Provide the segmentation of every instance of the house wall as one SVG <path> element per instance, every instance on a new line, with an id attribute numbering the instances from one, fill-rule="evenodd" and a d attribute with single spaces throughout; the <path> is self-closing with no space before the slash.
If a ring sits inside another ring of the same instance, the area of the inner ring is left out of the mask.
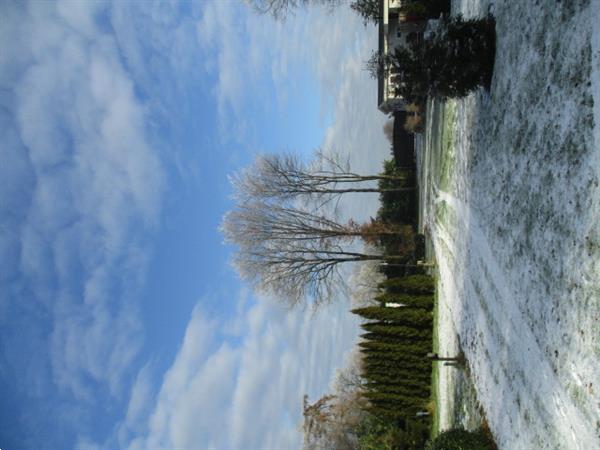
<path id="1" fill-rule="evenodd" d="M 383 14 L 381 26 L 383 26 L 383 51 L 388 54 L 394 50 L 397 46 L 402 46 L 406 45 L 406 40 L 409 34 L 414 31 L 421 31 L 422 24 L 411 22 L 400 22 L 399 19 L 398 9 L 403 5 L 404 0 L 383 0 Z M 379 107 L 385 113 L 403 109 L 405 105 L 404 99 L 395 97 L 394 87 L 390 77 L 394 76 L 390 74 L 383 81 L 383 95 L 382 102 Z"/>

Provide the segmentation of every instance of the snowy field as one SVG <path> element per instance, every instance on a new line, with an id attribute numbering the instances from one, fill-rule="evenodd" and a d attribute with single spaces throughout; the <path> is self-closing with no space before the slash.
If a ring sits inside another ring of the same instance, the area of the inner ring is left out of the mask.
<path id="1" fill-rule="evenodd" d="M 439 331 L 442 354 L 453 354 L 461 347 L 468 359 L 477 396 L 500 449 L 600 449 L 600 139 L 599 12 L 598 0 L 536 0 L 502 1 L 454 0 L 453 11 L 467 17 L 482 16 L 490 11 L 496 16 L 498 40 L 495 70 L 490 93 L 481 91 L 459 101 L 429 104 L 427 132 L 423 144 L 423 169 L 430 188 L 424 191 L 423 225 L 432 237 L 440 278 Z M 451 368 L 440 369 L 441 428 L 452 425 L 448 405 L 453 401 Z"/>

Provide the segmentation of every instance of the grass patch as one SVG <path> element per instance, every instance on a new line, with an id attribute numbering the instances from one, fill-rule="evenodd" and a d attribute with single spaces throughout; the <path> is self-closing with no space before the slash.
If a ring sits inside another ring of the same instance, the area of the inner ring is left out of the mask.
<path id="1" fill-rule="evenodd" d="M 454 133 L 456 114 L 456 101 L 448 100 L 443 107 L 443 124 L 441 140 L 441 149 L 439 174 L 437 174 L 438 182 L 438 187 L 442 190 L 447 190 L 450 185 L 450 181 L 454 170 L 455 162 L 454 139 Z"/>

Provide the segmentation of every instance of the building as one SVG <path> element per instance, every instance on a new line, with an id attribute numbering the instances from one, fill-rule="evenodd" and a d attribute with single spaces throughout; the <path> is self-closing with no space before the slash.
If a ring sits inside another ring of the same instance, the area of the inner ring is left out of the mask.
<path id="1" fill-rule="evenodd" d="M 380 0 L 379 41 L 379 55 L 385 56 L 391 54 L 396 47 L 406 45 L 409 38 L 412 37 L 421 38 L 426 23 L 424 20 L 411 17 L 400 11 L 406 0 Z M 405 109 L 405 105 L 404 99 L 395 95 L 392 79 L 395 73 L 388 73 L 380 74 L 378 78 L 378 108 L 386 114 Z"/>

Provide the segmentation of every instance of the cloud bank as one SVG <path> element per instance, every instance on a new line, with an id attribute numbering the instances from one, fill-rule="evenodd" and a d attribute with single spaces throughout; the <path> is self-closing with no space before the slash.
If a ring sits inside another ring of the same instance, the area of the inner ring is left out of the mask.
<path id="1" fill-rule="evenodd" d="M 221 1 L 202 3 L 202 12 L 188 4 L 144 2 L 144 9 L 125 3 L 59 1 L 3 4 L 0 40 L 13 43 L 0 51 L 0 199 L 0 381 L 4 400 L 0 412 L 2 446 L 34 448 L 98 448 L 98 441 L 108 448 L 210 448 L 277 449 L 298 447 L 302 394 L 315 398 L 327 391 L 330 379 L 356 335 L 356 325 L 343 298 L 315 315 L 310 311 L 287 311 L 260 299 L 242 304 L 232 321 L 216 321 L 198 305 L 188 323 L 183 343 L 169 370 L 160 378 L 151 356 L 144 365 L 138 353 L 144 342 L 139 294 L 151 255 L 150 242 L 161 219 L 164 193 L 169 187 L 163 161 L 180 158 L 180 153 L 163 154 L 158 130 L 174 111 L 194 112 L 192 100 L 184 100 L 190 84 L 182 79 L 197 69 L 206 71 L 196 88 L 212 88 L 221 129 L 242 138 L 252 130 L 256 104 L 266 116 L 294 109 L 292 92 L 308 79 L 318 87 L 323 115 L 332 117 L 323 145 L 346 153 L 357 171 L 375 172 L 389 149 L 381 130 L 385 117 L 376 111 L 376 85 L 361 68 L 375 44 L 373 29 L 365 31 L 359 18 L 346 8 L 337 8 L 331 16 L 317 8 L 299 12 L 297 17 L 279 25 Z M 375 213 L 376 198 L 362 197 L 348 205 L 348 213 L 359 220 Z"/>
<path id="2" fill-rule="evenodd" d="M 147 110 L 136 94 L 134 82 L 123 64 L 116 41 L 101 25 L 106 6 L 98 2 L 58 2 L 4 3 L 0 40 L 12 43 L 0 53 L 0 125 L 4 139 L 0 145 L 0 265 L 0 320 L 3 331 L 0 352 L 8 368 L 1 373 L 3 389 L 11 390 L 15 385 L 28 386 L 24 396 L 37 405 L 50 390 L 83 403 L 95 402 L 95 391 L 101 389 L 108 399 L 123 395 L 123 381 L 141 343 L 138 307 L 132 300 L 141 283 L 148 256 L 145 243 L 159 216 L 164 179 L 159 157 L 146 128 Z M 49 418 L 33 424 L 34 415 L 27 414 L 17 419 L 36 429 L 45 427 Z"/>
<path id="3" fill-rule="evenodd" d="M 241 320 L 241 340 L 230 340 L 219 331 L 227 327 L 210 319 L 202 310 L 201 304 L 197 306 L 187 327 L 184 340 L 172 366 L 164 376 L 152 411 L 144 425 L 144 431 L 129 441 L 128 449 L 160 449 L 179 448 L 236 449 L 245 450 L 297 448 L 302 440 L 300 435 L 302 395 L 306 393 L 313 398 L 322 394 L 321 389 L 329 384 L 332 368 L 343 363 L 346 351 L 356 338 L 356 320 L 348 320 L 347 309 L 332 304 L 317 313 L 308 310 L 291 312 L 264 300 L 255 303 L 233 320 Z M 137 397 L 133 394 L 130 401 L 136 405 Z"/>

